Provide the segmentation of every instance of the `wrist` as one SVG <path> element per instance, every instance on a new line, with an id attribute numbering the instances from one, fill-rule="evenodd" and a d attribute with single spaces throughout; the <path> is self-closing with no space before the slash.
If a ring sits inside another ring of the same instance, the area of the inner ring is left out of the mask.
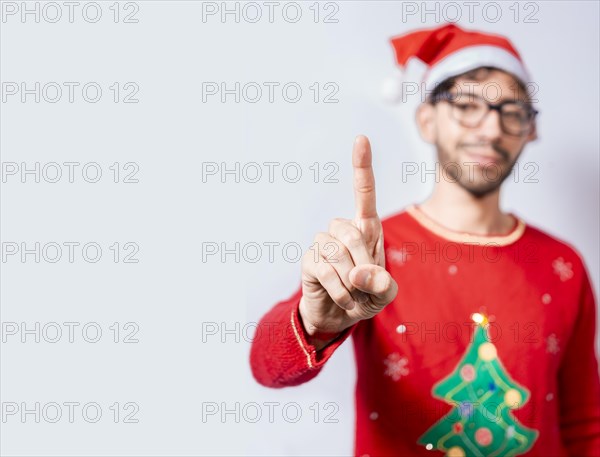
<path id="1" fill-rule="evenodd" d="M 310 321 L 307 317 L 304 310 L 304 302 L 302 296 L 299 306 L 299 312 L 300 322 L 304 330 L 306 336 L 307 342 L 315 347 L 317 351 L 325 347 L 339 336 L 344 331 L 337 329 L 330 330 L 332 329 L 319 328 L 314 325 L 309 324 Z"/>

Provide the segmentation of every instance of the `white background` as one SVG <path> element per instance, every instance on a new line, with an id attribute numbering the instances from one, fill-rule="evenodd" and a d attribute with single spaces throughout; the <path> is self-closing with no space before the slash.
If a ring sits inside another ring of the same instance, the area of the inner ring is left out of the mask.
<path id="1" fill-rule="evenodd" d="M 46 415 L 7 416 L 1 423 L 1 454 L 11 455 L 351 455 L 354 435 L 354 365 L 350 340 L 342 346 L 315 380 L 295 388 L 265 389 L 252 379 L 248 360 L 253 325 L 275 302 L 289 297 L 300 284 L 300 263 L 285 260 L 280 247 L 289 242 L 307 248 L 316 232 L 325 230 L 331 217 L 352 217 L 351 146 L 356 134 L 368 134 L 373 147 L 379 214 L 384 217 L 426 197 L 433 186 L 433 177 L 401 179 L 402 162 L 424 162 L 433 169 L 434 151 L 418 138 L 413 120 L 414 104 L 386 105 L 380 94 L 382 80 L 396 72 L 389 37 L 418 28 L 436 26 L 457 12 L 443 3 L 428 3 L 431 14 L 421 18 L 423 3 L 413 3 L 419 14 L 404 16 L 401 2 L 341 2 L 317 5 L 320 20 L 315 24 L 313 2 L 300 2 L 302 16 L 296 24 L 285 20 L 282 1 L 269 23 L 267 6 L 260 2 L 263 18 L 252 24 L 253 10 L 240 17 L 202 16 L 203 2 L 137 2 L 136 23 L 123 23 L 123 15 L 136 9 L 121 2 L 119 23 L 114 23 L 114 2 L 99 2 L 103 15 L 96 24 L 84 20 L 81 1 L 71 24 L 61 1 L 62 19 L 55 23 L 18 14 L 2 17 L 0 75 L 3 85 L 0 128 L 1 159 L 3 163 L 98 162 L 104 174 L 96 184 L 83 181 L 79 165 L 73 182 L 20 182 L 20 175 L 6 176 L 1 195 L 1 237 L 3 243 L 98 243 L 104 250 L 100 261 L 90 264 L 77 253 L 73 264 L 63 258 L 55 263 L 11 256 L 0 264 L 2 338 L 1 403 L 46 407 Z M 459 1 L 460 26 L 508 35 L 520 52 L 538 85 L 539 141 L 528 146 L 521 161 L 537 163 L 537 183 L 507 181 L 503 191 L 503 208 L 575 246 L 584 257 L 598 296 L 599 274 L 598 2 L 499 2 L 501 17 L 493 23 L 496 11 L 480 1 L 470 21 L 468 7 Z M 271 104 L 265 91 L 257 103 L 202 97 L 202 82 L 249 83 L 298 83 L 304 92 L 297 103 L 286 102 L 278 89 Z M 232 175 L 201 178 L 204 162 L 249 163 L 278 162 L 273 183 L 264 175 L 258 183 L 235 182 Z M 65 91 L 57 103 L 5 94 L 5 83 L 46 83 L 79 82 L 72 104 Z M 7 323 L 77 323 L 74 343 L 65 332 L 57 343 L 9 334 Z M 203 243 L 223 243 L 230 248 L 256 242 L 265 248 L 257 263 L 214 255 L 202 261 Z M 59 422 L 49 423 L 51 402 L 99 403 L 103 414 L 96 424 L 86 421 L 79 406 L 70 424 L 65 405 Z M 110 164 L 136 162 L 138 183 L 114 183 Z M 139 245 L 135 263 L 114 262 L 110 246 L 115 242 Z M 136 83 L 138 103 L 113 102 L 112 83 Z M 314 102 L 311 84 L 336 83 L 338 103 Z M 314 182 L 311 164 L 337 163 L 336 183 Z M 112 323 L 119 322 L 122 341 L 127 321 L 136 324 L 138 343 L 113 343 Z M 202 406 L 212 402 L 233 409 L 238 401 L 240 415 L 202 417 Z M 104 94 L 96 104 L 84 101 L 80 88 L 90 81 L 101 85 Z M 300 165 L 303 175 L 298 183 L 286 182 L 280 170 L 289 161 Z M 99 343 L 87 343 L 80 329 L 91 321 L 104 330 Z M 282 407 L 296 401 L 302 414 L 296 424 L 282 413 Z M 138 404 L 137 423 L 123 423 L 126 402 Z M 324 422 L 327 401 L 336 404 L 335 423 Z M 262 418 L 253 424 L 254 410 L 242 408 L 253 401 L 262 406 Z M 234 330 L 232 334 L 206 334 L 211 324 Z M 271 263 L 264 242 L 281 242 Z M 272 424 L 268 419 L 268 401 L 278 402 Z M 121 414 L 116 424 L 110 405 L 120 403 Z M 333 12 L 337 23 L 324 23 L 324 15 Z"/>

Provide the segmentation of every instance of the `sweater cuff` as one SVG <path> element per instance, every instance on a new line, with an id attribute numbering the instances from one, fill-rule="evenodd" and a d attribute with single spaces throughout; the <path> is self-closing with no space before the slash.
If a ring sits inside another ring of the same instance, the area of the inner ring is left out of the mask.
<path id="1" fill-rule="evenodd" d="M 309 342 L 309 336 L 302 323 L 299 311 L 299 300 L 292 308 L 290 318 L 291 325 L 298 344 L 305 355 L 309 368 L 321 368 L 333 354 L 338 347 L 350 336 L 358 324 L 358 322 L 342 331 L 333 341 L 323 348 L 317 351 L 316 347 Z"/>

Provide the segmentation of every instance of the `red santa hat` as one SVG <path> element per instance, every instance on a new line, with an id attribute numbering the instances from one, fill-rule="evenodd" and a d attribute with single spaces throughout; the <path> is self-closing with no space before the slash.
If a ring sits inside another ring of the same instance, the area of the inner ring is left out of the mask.
<path id="1" fill-rule="evenodd" d="M 530 76 L 519 54 L 508 39 L 500 35 L 488 34 L 476 31 L 467 31 L 453 24 L 448 24 L 431 29 L 421 30 L 390 38 L 394 50 L 397 63 L 404 72 L 417 65 L 410 65 L 417 60 L 420 68 L 425 68 L 421 81 L 425 86 L 425 90 L 429 93 L 440 83 L 446 79 L 482 66 L 494 67 L 507 72 L 511 74 L 526 85 L 530 82 Z M 401 97 L 403 84 L 402 77 L 386 80 L 383 90 L 385 98 L 390 101 L 398 101 Z"/>

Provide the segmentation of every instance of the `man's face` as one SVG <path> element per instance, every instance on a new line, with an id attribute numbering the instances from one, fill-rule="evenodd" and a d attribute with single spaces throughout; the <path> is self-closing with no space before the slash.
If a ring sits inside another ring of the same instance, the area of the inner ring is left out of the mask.
<path id="1" fill-rule="evenodd" d="M 490 110 L 477 127 L 462 126 L 456 115 L 461 116 L 461 112 L 449 102 L 443 100 L 434 106 L 426 105 L 429 111 L 426 117 L 428 125 L 425 127 L 427 139 L 436 146 L 438 153 L 438 160 L 444 172 L 443 178 L 455 182 L 474 196 L 480 198 L 496 190 L 510 174 L 526 143 L 535 138 L 535 126 L 520 135 L 512 135 L 503 131 L 498 110 Z M 491 70 L 480 81 L 472 81 L 462 78 L 458 79 L 450 92 L 458 96 L 452 101 L 462 105 L 473 100 L 471 93 L 493 104 L 498 104 L 506 100 L 527 100 L 526 94 L 509 74 L 501 71 Z"/>

